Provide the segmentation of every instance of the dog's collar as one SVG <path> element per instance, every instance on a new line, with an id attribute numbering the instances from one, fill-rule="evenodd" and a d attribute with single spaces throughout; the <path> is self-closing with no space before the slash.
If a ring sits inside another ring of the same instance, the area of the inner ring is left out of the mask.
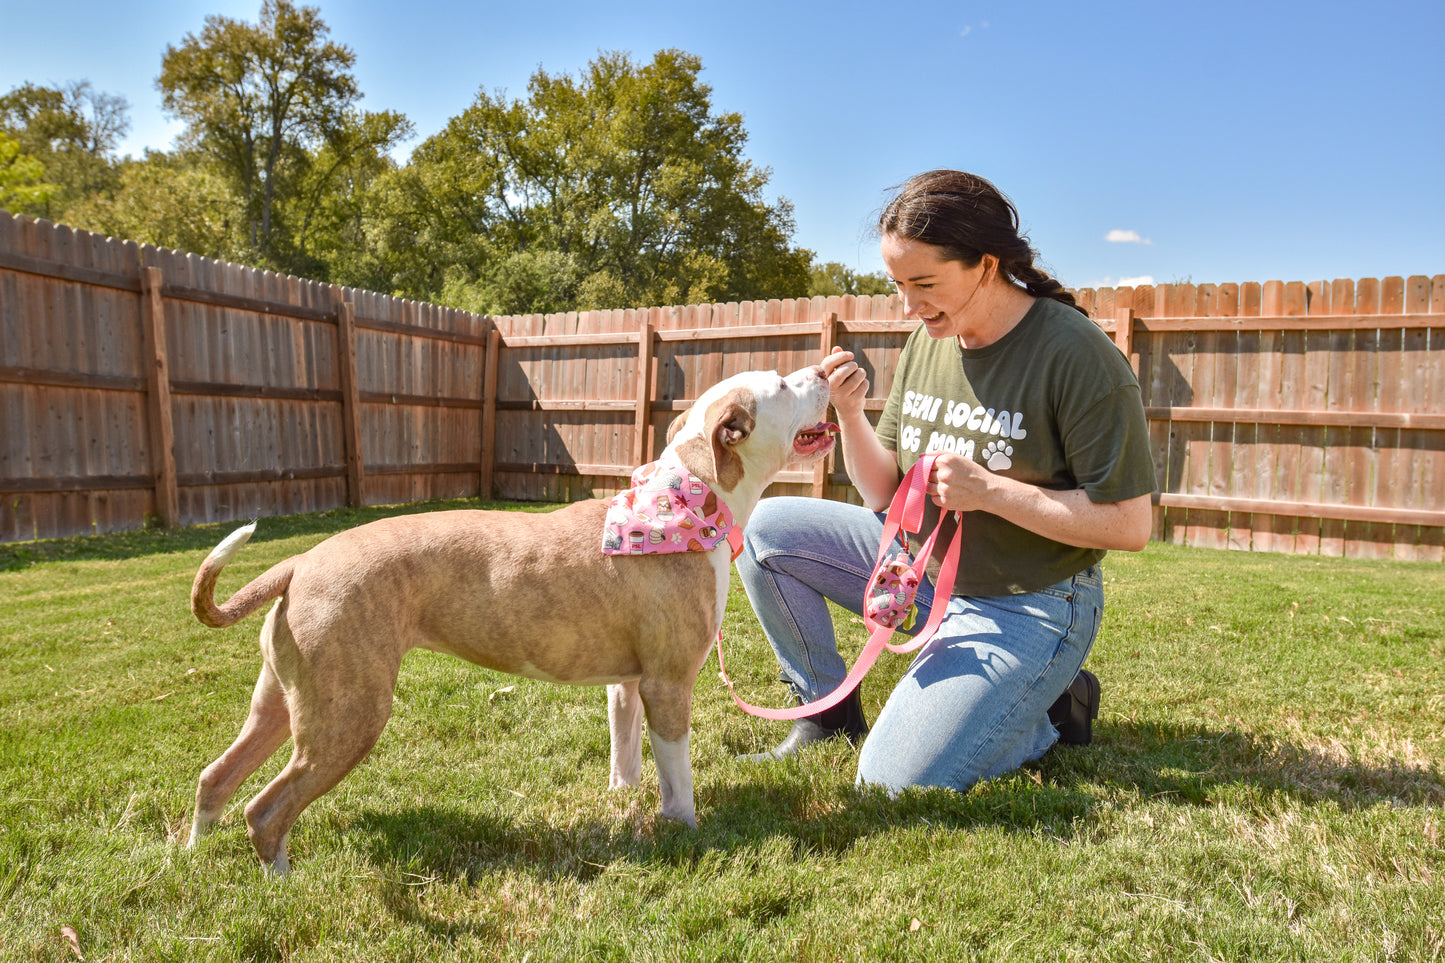
<path id="1" fill-rule="evenodd" d="M 611 498 L 604 525 L 602 553 L 612 555 L 671 553 L 690 551 L 710 552 L 725 540 L 730 544 L 735 559 L 742 549 L 742 528 L 734 524 L 730 509 L 703 480 L 681 465 L 654 462 L 639 467 L 631 476 L 631 487 Z"/>

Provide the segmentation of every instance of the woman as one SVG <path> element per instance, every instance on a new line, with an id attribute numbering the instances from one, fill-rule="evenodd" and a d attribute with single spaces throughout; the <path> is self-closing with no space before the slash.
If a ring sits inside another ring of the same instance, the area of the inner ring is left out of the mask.
<path id="1" fill-rule="evenodd" d="M 824 360 L 840 431 L 844 464 L 865 505 L 796 498 L 765 499 L 751 517 L 738 567 L 744 586 L 779 660 L 783 678 L 804 703 L 830 693 L 845 676 L 825 598 L 860 613 L 882 530 L 882 516 L 907 469 L 924 453 L 941 452 L 926 486 L 932 502 L 923 532 L 931 531 L 941 511 L 962 512 L 962 558 L 951 598 L 934 600 L 933 584 L 952 529 L 941 532 L 917 597 L 919 627 L 935 603 L 949 606 L 945 620 L 893 691 L 860 752 L 858 780 L 898 791 L 911 785 L 966 788 L 1040 757 L 1058 740 L 1087 744 L 1099 703 L 1098 679 L 1080 670 L 1099 629 L 1104 596 L 1098 562 L 1108 549 L 1141 550 L 1149 539 L 1155 479 L 1138 385 L 1127 361 L 1059 284 L 1037 268 L 1013 205 L 983 177 L 956 171 L 933 171 L 909 179 L 883 211 L 879 223 L 883 259 L 908 315 L 922 321 L 909 337 L 876 431 L 863 412 L 869 381 L 851 353 L 837 349 Z M 798 720 L 782 744 L 755 759 L 784 758 L 821 739 L 843 736 L 855 741 L 869 731 L 857 691 L 831 710 Z"/>

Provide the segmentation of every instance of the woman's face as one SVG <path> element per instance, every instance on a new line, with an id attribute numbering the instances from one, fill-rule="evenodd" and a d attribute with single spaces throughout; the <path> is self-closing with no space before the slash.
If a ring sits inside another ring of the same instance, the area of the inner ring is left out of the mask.
<path id="1" fill-rule="evenodd" d="M 905 317 L 919 317 L 932 338 L 956 337 L 969 328 L 968 310 L 982 286 L 987 272 L 988 258 L 971 268 L 956 260 L 945 259 L 941 249 L 933 245 L 887 233 L 881 240 L 881 253 L 886 269 L 904 302 Z"/>

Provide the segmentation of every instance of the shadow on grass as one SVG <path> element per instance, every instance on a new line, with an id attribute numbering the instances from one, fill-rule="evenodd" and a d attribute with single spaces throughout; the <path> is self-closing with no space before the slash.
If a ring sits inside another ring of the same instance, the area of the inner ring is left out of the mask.
<path id="1" fill-rule="evenodd" d="M 952 830 L 987 828 L 1065 840 L 1094 837 L 1093 814 L 1102 803 L 1112 810 L 1165 805 L 1254 809 L 1326 803 L 1346 810 L 1382 805 L 1438 806 L 1445 802 L 1445 779 L 1435 763 L 1417 767 L 1401 760 L 1378 766 L 1353 759 L 1338 746 L 1305 747 L 1262 735 L 1147 724 L 1099 725 L 1093 747 L 1056 749 L 1035 765 L 961 793 L 943 789 L 911 790 L 894 799 L 875 788 L 832 784 L 826 774 L 789 762 L 766 768 L 733 767 L 725 773 L 733 781 L 703 786 L 699 794 L 700 826 L 697 831 L 652 818 L 582 819 L 562 827 L 541 820 L 522 822 L 483 812 L 435 806 L 395 813 L 367 812 L 358 821 L 376 863 L 403 872 L 474 883 L 484 874 L 499 870 L 519 871 L 540 879 L 570 878 L 586 883 L 617 863 L 690 866 L 711 853 L 729 853 L 784 841 L 798 857 L 845 854 L 867 836 L 907 829 Z"/>
<path id="2" fill-rule="evenodd" d="M 1445 775 L 1438 762 L 1427 758 L 1366 760 L 1356 757 L 1338 741 L 1323 739 L 1306 746 L 1268 735 L 1155 724 L 1126 724 L 1104 727 L 1105 744 L 1084 751 L 1089 755 L 1102 754 L 1097 765 L 1076 774 L 1066 767 L 1067 777 L 1089 781 L 1114 794 L 1124 791 L 1149 799 L 1168 799 L 1195 805 L 1227 804 L 1242 796 L 1267 797 L 1286 796 L 1307 804 L 1328 801 L 1344 809 L 1364 808 L 1380 804 L 1430 806 L 1445 805 Z"/>
<path id="3" fill-rule="evenodd" d="M 178 552 L 197 552 L 199 558 L 245 522 L 233 521 L 171 529 L 149 528 L 144 530 L 46 540 L 0 544 L 0 572 L 20 570 L 36 564 L 61 561 L 114 560 Z M 340 508 L 329 511 L 291 516 L 280 516 L 262 519 L 250 541 L 254 544 L 312 534 L 332 534 L 386 517 L 435 511 L 461 509 L 528 511 L 548 511 L 558 506 L 547 503 L 528 503 L 481 501 L 477 499 L 450 499 L 407 504 L 361 508 Z"/>

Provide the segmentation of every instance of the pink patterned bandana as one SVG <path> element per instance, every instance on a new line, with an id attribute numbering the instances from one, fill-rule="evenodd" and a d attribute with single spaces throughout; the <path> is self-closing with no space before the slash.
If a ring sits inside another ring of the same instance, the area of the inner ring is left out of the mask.
<path id="1" fill-rule="evenodd" d="M 613 497 L 605 519 L 602 546 L 603 554 L 618 555 L 711 551 L 728 538 L 734 527 L 731 512 L 705 482 L 682 466 L 663 466 L 655 462 L 640 466 L 632 475 L 630 488 Z"/>

